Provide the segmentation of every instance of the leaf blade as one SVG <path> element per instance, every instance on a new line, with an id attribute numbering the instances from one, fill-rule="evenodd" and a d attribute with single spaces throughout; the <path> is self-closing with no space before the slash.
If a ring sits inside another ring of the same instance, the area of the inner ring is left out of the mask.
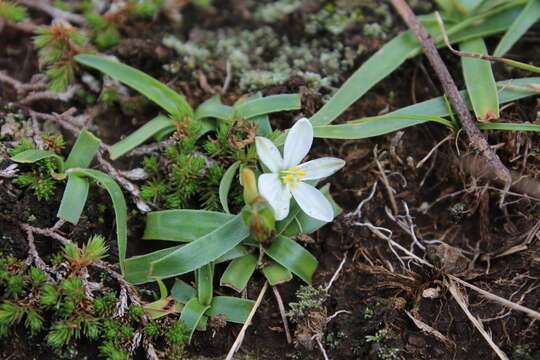
<path id="1" fill-rule="evenodd" d="M 151 264 L 151 276 L 161 278 L 165 278 L 183 274 L 194 270 L 215 260 L 236 246 L 249 235 L 249 231 L 245 226 L 240 215 L 237 215 L 212 232 L 176 250 L 167 256 Z"/>
<path id="2" fill-rule="evenodd" d="M 191 107 L 184 98 L 164 84 L 152 77 L 139 70 L 132 67 L 106 58 L 101 56 L 89 54 L 82 54 L 75 56 L 75 60 L 80 63 L 98 70 L 110 76 L 141 93 L 160 106 L 166 111 L 180 119 L 186 116 L 192 119 L 193 115 L 193 111 Z"/>
<path id="3" fill-rule="evenodd" d="M 499 99 L 495 80 L 490 62 L 485 60 L 463 56 L 461 58 L 462 68 L 468 95 L 477 119 L 480 121 L 488 121 L 499 117 Z M 460 50 L 464 52 L 487 55 L 487 49 L 482 38 L 468 40 L 460 43 Z"/>

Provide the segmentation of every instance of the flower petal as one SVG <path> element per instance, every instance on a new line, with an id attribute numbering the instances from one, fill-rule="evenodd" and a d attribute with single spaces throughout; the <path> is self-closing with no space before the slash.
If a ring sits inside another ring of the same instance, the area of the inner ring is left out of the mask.
<path id="1" fill-rule="evenodd" d="M 283 160 L 279 151 L 272 141 L 266 138 L 257 136 L 255 140 L 256 147 L 257 153 L 260 159 L 263 163 L 270 171 L 274 173 L 282 170 L 283 164 Z"/>
<path id="2" fill-rule="evenodd" d="M 323 178 L 332 175 L 340 169 L 345 165 L 345 161 L 341 159 L 337 158 L 329 157 L 325 157 L 309 161 L 299 165 L 296 168 L 305 172 L 305 175 L 301 176 L 303 180 L 310 180 Z"/>
<path id="3" fill-rule="evenodd" d="M 278 174 L 261 174 L 258 179 L 258 185 L 260 194 L 267 200 L 274 211 L 276 220 L 282 220 L 288 215 L 291 196 L 291 194 L 287 186 L 280 181 Z"/>
<path id="4" fill-rule="evenodd" d="M 312 186 L 302 182 L 298 183 L 296 188 L 291 188 L 292 195 L 302 210 L 309 216 L 322 221 L 329 222 L 333 220 L 334 214 L 333 209 L 331 204 L 319 190 Z"/>
<path id="5" fill-rule="evenodd" d="M 313 129 L 310 121 L 306 118 L 302 118 L 296 122 L 290 130 L 287 136 L 284 147 L 284 167 L 287 168 L 293 167 L 299 164 L 302 159 L 306 156 L 310 149 L 313 141 Z"/>

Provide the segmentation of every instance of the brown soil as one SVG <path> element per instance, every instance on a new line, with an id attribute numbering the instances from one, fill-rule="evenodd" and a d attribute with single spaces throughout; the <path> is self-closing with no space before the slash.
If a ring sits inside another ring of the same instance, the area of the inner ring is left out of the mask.
<path id="1" fill-rule="evenodd" d="M 508 195 L 503 209 L 498 204 L 501 193 L 496 187 L 474 179 L 460 171 L 460 160 L 469 149 L 464 135 L 440 145 L 421 168 L 416 166 L 449 132 L 439 125 L 420 125 L 395 134 L 354 141 L 318 141 L 313 156 L 338 156 L 348 161 L 346 167 L 330 179 L 333 195 L 345 211 L 333 223 L 312 235 L 314 242 L 306 246 L 321 261 L 314 285 L 325 286 L 346 254 L 347 259 L 340 275 L 331 288 L 325 305 L 328 316 L 339 310 L 347 310 L 328 323 L 322 341 L 330 359 L 391 359 L 392 349 L 398 349 L 395 359 L 495 359 L 496 355 L 447 290 L 442 272 L 412 263 L 403 252 L 393 252 L 386 241 L 377 237 L 366 227 L 357 224 L 366 222 L 393 231 L 390 238 L 424 259 L 424 251 L 412 246 L 413 238 L 386 214 L 391 202 L 377 163 L 381 165 L 392 188 L 401 220 L 405 220 L 405 203 L 410 211 L 416 237 L 423 243 L 436 239 L 463 250 L 468 260 L 459 277 L 483 289 L 532 309 L 540 310 L 540 247 L 533 231 L 540 218 L 538 203 L 516 195 Z M 521 312 L 511 311 L 469 289 L 460 288 L 473 315 L 480 319 L 496 344 L 514 359 L 540 359 L 540 330 L 537 322 Z M 182 73 L 173 78 L 160 68 L 176 55 L 160 45 L 160 38 L 167 28 L 157 20 L 149 30 L 148 24 L 132 24 L 124 32 L 129 35 L 113 52 L 120 60 L 147 72 L 183 92 L 190 103 L 197 104 L 209 97 L 192 75 Z M 345 121 L 394 109 L 441 94 L 436 79 L 422 58 L 412 60 L 373 89 L 339 119 Z M 316 345 L 310 350 L 287 343 L 278 307 L 272 292 L 268 290 L 239 351 L 256 359 L 323 359 Z M 529 133 L 489 132 L 489 144 L 501 144 L 498 153 L 505 164 L 524 175 L 540 178 L 539 134 Z M 26 222 L 30 214 L 36 217 L 34 226 L 49 227 L 54 224 L 61 190 L 47 203 L 39 202 L 30 192 L 17 190 L 3 179 L 0 183 L 0 211 Z M 0 51 L 0 69 L 24 82 L 38 71 L 36 54 L 27 35 L 7 27 L 3 30 Z M 66 236 L 75 240 L 86 240 L 90 234 L 103 233 L 114 243 L 113 216 L 104 216 L 105 222 L 100 224 L 97 204 L 109 202 L 105 191 L 91 192 L 85 216 L 79 225 L 65 229 Z M 191 356 L 221 357 L 228 351 L 240 329 L 238 324 L 214 331 L 198 332 L 188 349 Z M 141 125 L 156 109 L 128 118 L 112 107 L 93 122 L 99 127 L 99 136 L 109 144 Z M 15 226 L 0 221 L 0 234 L 9 236 L 14 242 L 0 244 L 0 250 L 26 257 L 25 234 Z M 509 121 L 527 120 L 536 115 L 538 104 L 529 98 L 504 109 L 502 116 Z M 26 352 L 27 344 L 20 339 L 0 343 L 0 358 L 35 358 Z M 296 301 L 295 293 L 301 283 L 296 279 L 278 287 L 285 304 Z M 293 80 L 283 86 L 263 90 L 265 94 L 302 91 L 303 83 Z M 236 11 L 232 6 L 204 23 L 203 27 L 214 28 L 228 22 L 226 15 Z M 439 332 L 448 339 L 447 344 L 418 328 L 406 312 Z M 510 255 L 497 257 L 501 250 L 524 241 L 529 235 L 532 241 L 528 248 Z M 540 62 L 539 54 L 530 50 L 525 41 L 515 52 L 534 64 Z M 142 217 L 138 215 L 130 219 L 130 240 L 139 238 L 142 231 Z M 311 115 L 321 104 L 315 95 L 305 95 L 304 115 Z M 48 238 L 36 237 L 39 252 L 49 253 L 58 248 Z M 257 275 L 247 291 L 248 298 L 256 298 L 262 286 L 262 277 Z M 61 112 L 71 106 L 55 102 L 39 104 L 39 110 Z M 0 99 L 3 104 L 14 100 L 14 94 L 7 84 L 0 84 Z M 278 127 L 288 127 L 295 114 L 276 115 L 272 121 Z M 373 199 L 362 207 L 361 217 L 351 214 L 362 200 L 368 197 L 376 181 L 377 187 Z M 451 55 L 445 54 L 445 58 L 454 75 L 459 79 L 459 62 Z M 148 245 L 136 240 L 129 250 L 131 254 L 149 251 Z M 497 74 L 499 79 L 525 75 L 501 68 Z M 114 163 L 124 169 L 139 166 L 138 159 Z M 422 296 L 425 289 L 440 288 L 439 295 L 432 299 Z M 379 342 L 367 340 L 384 328 L 388 334 Z M 231 100 L 241 96 L 233 90 L 223 98 Z M 218 85 L 224 81 L 222 75 L 212 80 Z M 355 61 L 359 64 L 370 54 L 364 54 Z M 493 254 L 492 259 L 485 259 L 484 254 Z M 450 261 L 445 254 L 441 262 Z M 248 29 L 254 25 L 246 20 Z"/>

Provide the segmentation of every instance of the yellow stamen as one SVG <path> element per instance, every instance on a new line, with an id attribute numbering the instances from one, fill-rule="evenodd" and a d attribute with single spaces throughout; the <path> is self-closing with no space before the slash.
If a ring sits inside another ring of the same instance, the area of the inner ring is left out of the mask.
<path id="1" fill-rule="evenodd" d="M 287 175 L 281 179 L 284 184 L 288 184 L 290 182 L 294 180 L 294 175 L 290 174 Z"/>
<path id="2" fill-rule="evenodd" d="M 293 190 L 294 189 L 297 187 L 297 184 L 293 182 L 293 183 L 290 184 L 290 186 Z"/>
<path id="3" fill-rule="evenodd" d="M 296 170 L 296 173 L 301 176 L 305 176 L 306 175 L 305 171 L 301 170 Z"/>

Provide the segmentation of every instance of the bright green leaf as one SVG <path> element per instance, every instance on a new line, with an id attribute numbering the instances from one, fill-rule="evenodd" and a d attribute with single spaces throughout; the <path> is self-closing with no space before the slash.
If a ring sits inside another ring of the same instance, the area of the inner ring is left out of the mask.
<path id="1" fill-rule="evenodd" d="M 230 287 L 238 292 L 243 291 L 256 268 L 258 259 L 253 254 L 249 254 L 242 257 L 237 258 L 230 263 L 221 278 L 220 283 L 221 286 L 226 286 Z"/>
<path id="2" fill-rule="evenodd" d="M 284 236 L 279 236 L 274 239 L 270 247 L 264 249 L 266 254 L 275 261 L 283 266 L 309 284 L 312 282 L 312 276 L 318 265 L 317 259 L 305 249 L 293 240 Z"/>
<path id="3" fill-rule="evenodd" d="M 240 215 L 236 215 L 212 232 L 176 250 L 167 256 L 152 263 L 150 275 L 159 278 L 166 278 L 190 272 L 219 258 L 237 245 L 249 235 L 249 231 L 245 226 Z"/>
<path id="4" fill-rule="evenodd" d="M 184 98 L 164 84 L 152 77 L 132 67 L 109 59 L 98 55 L 83 54 L 75 56 L 75 60 L 82 64 L 96 69 L 116 79 L 139 92 L 147 97 L 163 108 L 164 110 L 173 115 L 179 120 L 183 120 L 184 117 L 193 118 L 193 111 L 191 107 Z"/>
<path id="5" fill-rule="evenodd" d="M 240 166 L 241 162 L 237 161 L 231 165 L 227 170 L 223 176 L 220 183 L 219 188 L 219 197 L 221 204 L 223 208 L 226 213 L 230 213 L 228 203 L 228 195 L 233 181 L 237 171 Z"/>

